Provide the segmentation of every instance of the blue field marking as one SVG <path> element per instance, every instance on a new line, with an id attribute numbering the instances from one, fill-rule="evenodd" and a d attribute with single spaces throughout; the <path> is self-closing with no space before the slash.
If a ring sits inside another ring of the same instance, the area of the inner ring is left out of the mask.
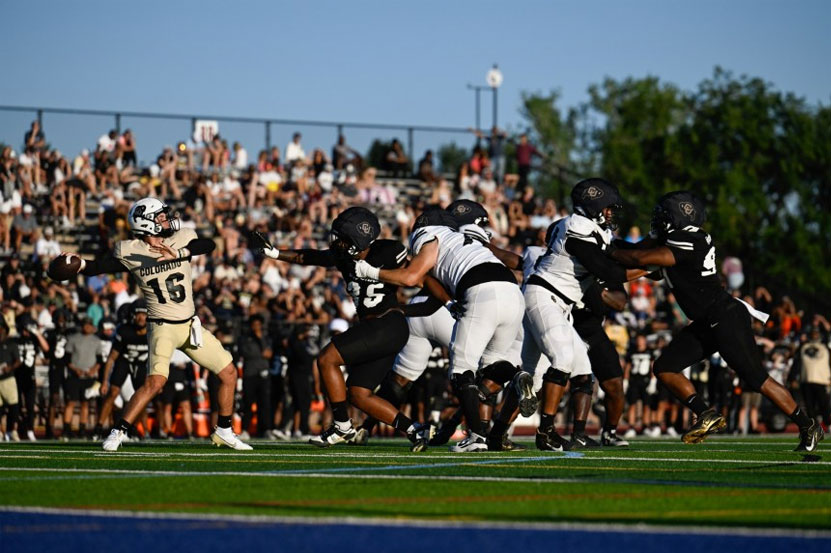
<path id="1" fill-rule="evenodd" d="M 755 552 L 819 553 L 831 550 L 831 537 L 826 533 L 741 529 L 714 530 L 642 527 L 560 525 L 551 527 L 476 523 L 443 524 L 420 521 L 365 522 L 353 520 L 342 523 L 304 519 L 296 522 L 289 519 L 275 520 L 214 515 L 205 517 L 181 515 L 168 518 L 159 514 L 114 516 L 7 511 L 0 511 L 0 550 L 4 553 L 58 552 L 63 553 L 99 551 L 110 553 L 146 553 L 149 549 L 156 553 L 262 551 L 364 553 L 393 551 L 397 553 L 448 553 L 506 551 L 606 551 L 612 544 L 616 553 L 664 553 L 675 550 L 691 553 L 744 549 Z"/>

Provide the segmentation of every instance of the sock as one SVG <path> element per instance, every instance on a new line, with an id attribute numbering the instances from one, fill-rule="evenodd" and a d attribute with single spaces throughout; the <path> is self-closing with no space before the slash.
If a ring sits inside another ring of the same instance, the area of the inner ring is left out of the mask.
<path id="1" fill-rule="evenodd" d="M 398 413 L 393 421 L 392 426 L 397 430 L 402 433 L 406 434 L 408 430 L 413 423 L 413 421 L 406 416 L 401 413 Z"/>
<path id="2" fill-rule="evenodd" d="M 369 435 L 373 430 L 377 425 L 379 421 L 370 416 L 368 416 L 361 425 L 361 428 L 365 429 Z"/>
<path id="3" fill-rule="evenodd" d="M 346 401 L 342 401 L 340 402 L 331 402 L 331 408 L 333 413 L 333 417 L 336 422 L 349 422 L 348 410 Z"/>
<path id="4" fill-rule="evenodd" d="M 812 419 L 803 411 L 798 407 L 794 411 L 789 417 L 793 422 L 797 424 L 801 431 L 802 430 L 806 429 L 812 425 L 813 423 Z"/>
<path id="5" fill-rule="evenodd" d="M 509 426 L 509 424 L 505 422 L 500 419 L 496 419 L 494 422 L 490 432 L 490 436 L 502 436 L 506 434 Z"/>
<path id="6" fill-rule="evenodd" d="M 578 435 L 585 434 L 586 420 L 575 420 L 573 427 L 573 435 Z"/>
<path id="7" fill-rule="evenodd" d="M 554 425 L 554 415 L 544 414 L 544 412 L 541 416 L 541 420 L 539 428 L 541 432 L 546 432 L 549 430 L 553 429 Z"/>
<path id="8" fill-rule="evenodd" d="M 605 423 L 603 426 L 603 430 L 611 434 L 616 434 L 616 426 L 610 425 L 609 423 Z"/>
<path id="9" fill-rule="evenodd" d="M 224 429 L 231 427 L 231 422 L 232 416 L 230 415 L 225 416 L 219 415 L 217 421 L 217 427 Z"/>
<path id="10" fill-rule="evenodd" d="M 478 435 L 482 435 L 481 424 L 479 413 L 480 399 L 479 401 L 478 391 L 475 386 L 466 386 L 459 395 L 459 399 L 464 415 L 469 431 Z"/>
<path id="11" fill-rule="evenodd" d="M 683 403 L 689 408 L 698 416 L 708 409 L 708 408 L 704 401 L 700 397 L 697 393 L 692 394 L 692 395 L 685 399 Z"/>
<path id="12" fill-rule="evenodd" d="M 487 432 L 490 427 L 491 420 L 487 419 L 480 419 L 480 428 L 481 428 L 483 432 Z"/>

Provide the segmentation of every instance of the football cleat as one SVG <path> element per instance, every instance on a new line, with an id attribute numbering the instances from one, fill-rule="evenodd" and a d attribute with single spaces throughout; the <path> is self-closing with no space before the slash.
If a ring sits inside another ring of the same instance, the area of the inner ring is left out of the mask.
<path id="1" fill-rule="evenodd" d="M 524 446 L 516 443 L 509 439 L 507 434 L 497 435 L 490 433 L 487 438 L 487 443 L 489 451 L 523 451 L 528 449 Z"/>
<path id="2" fill-rule="evenodd" d="M 596 448 L 600 447 L 600 443 L 590 437 L 584 433 L 572 435 L 571 443 L 571 449 L 577 449 Z"/>
<path id="3" fill-rule="evenodd" d="M 811 452 L 815 451 L 818 446 L 819 441 L 823 440 L 824 436 L 824 432 L 820 424 L 813 420 L 812 426 L 800 431 L 800 442 L 794 451 Z"/>
<path id="4" fill-rule="evenodd" d="M 629 442 L 622 438 L 618 436 L 616 432 L 610 432 L 604 430 L 601 434 L 601 446 L 606 447 L 629 447 Z"/>
<path id="5" fill-rule="evenodd" d="M 216 427 L 214 431 L 211 435 L 211 441 L 218 447 L 225 446 L 235 450 L 252 450 L 253 447 L 241 441 L 233 432 L 232 428 L 222 428 Z"/>
<path id="6" fill-rule="evenodd" d="M 630 427 L 624 434 L 624 438 L 629 439 L 635 438 L 637 436 L 637 432 L 634 427 Z"/>
<path id="7" fill-rule="evenodd" d="M 369 437 L 369 433 L 364 427 L 359 427 L 355 432 L 353 438 L 346 440 L 346 444 L 349 445 L 366 446 L 368 442 Z"/>
<path id="8" fill-rule="evenodd" d="M 407 432 L 407 437 L 412 443 L 409 451 L 416 452 L 420 452 L 426 450 L 435 433 L 435 426 L 431 421 L 426 423 L 415 423 L 413 432 Z"/>
<path id="9" fill-rule="evenodd" d="M 519 397 L 519 408 L 520 414 L 524 417 L 529 417 L 536 413 L 539 404 L 538 399 L 534 392 L 533 377 L 527 372 L 521 371 L 513 378 L 513 384 Z"/>
<path id="10" fill-rule="evenodd" d="M 27 433 L 27 438 L 28 440 L 33 442 L 37 441 L 37 439 L 33 431 L 32 430 L 28 430 Z"/>
<path id="11" fill-rule="evenodd" d="M 713 409 L 708 409 L 701 414 L 695 424 L 687 431 L 682 436 L 682 441 L 687 444 L 696 444 L 702 442 L 708 435 L 718 432 L 727 426 L 726 420 Z"/>
<path id="12" fill-rule="evenodd" d="M 486 438 L 475 433 L 471 433 L 468 437 L 462 440 L 453 446 L 449 447 L 451 452 L 462 453 L 487 451 L 488 449 Z"/>
<path id="13" fill-rule="evenodd" d="M 348 430 L 341 431 L 334 422 L 330 427 L 318 436 L 315 436 L 309 439 L 310 444 L 320 448 L 330 447 L 337 444 L 345 442 L 354 438 L 356 434 L 356 430 L 352 427 L 351 422 Z"/>
<path id="14" fill-rule="evenodd" d="M 126 433 L 119 429 L 115 428 L 111 430 L 111 431 L 108 437 L 104 441 L 102 445 L 103 450 L 112 452 L 117 451 L 122 443 L 126 438 Z"/>
<path id="15" fill-rule="evenodd" d="M 455 414 L 442 423 L 429 443 L 430 446 L 438 446 L 447 444 L 455 433 L 462 418 L 462 413 L 460 409 Z"/>
<path id="16" fill-rule="evenodd" d="M 571 449 L 571 442 L 562 438 L 553 428 L 546 431 L 537 430 L 535 442 L 537 449 L 544 451 L 566 451 Z"/>

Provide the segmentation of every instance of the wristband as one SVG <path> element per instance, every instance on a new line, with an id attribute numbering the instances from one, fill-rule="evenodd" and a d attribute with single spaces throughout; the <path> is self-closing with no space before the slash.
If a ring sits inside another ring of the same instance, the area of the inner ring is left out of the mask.
<path id="1" fill-rule="evenodd" d="M 366 272 L 368 277 L 373 280 L 379 280 L 380 272 L 380 268 L 369 265 L 367 268 Z"/>
<path id="2" fill-rule="evenodd" d="M 191 253 L 189 249 L 187 247 L 183 247 L 178 250 L 178 256 L 180 259 L 187 258 L 191 257 Z"/>

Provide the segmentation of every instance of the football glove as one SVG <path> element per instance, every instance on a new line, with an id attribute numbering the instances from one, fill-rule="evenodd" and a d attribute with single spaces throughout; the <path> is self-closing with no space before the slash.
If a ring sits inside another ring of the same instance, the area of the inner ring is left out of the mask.
<path id="1" fill-rule="evenodd" d="M 364 260 L 359 260 L 355 262 L 354 270 L 356 277 L 364 279 L 379 280 L 380 268 L 375 267 Z"/>
<path id="2" fill-rule="evenodd" d="M 254 234 L 260 241 L 262 246 L 261 251 L 263 255 L 272 259 L 279 259 L 279 250 L 273 247 L 273 246 L 270 242 L 265 235 L 258 231 L 255 231 Z"/>
<path id="3" fill-rule="evenodd" d="M 465 315 L 466 311 L 465 307 L 464 302 L 454 301 L 456 300 L 449 300 L 445 305 L 451 315 L 455 320 L 459 320 Z"/>

